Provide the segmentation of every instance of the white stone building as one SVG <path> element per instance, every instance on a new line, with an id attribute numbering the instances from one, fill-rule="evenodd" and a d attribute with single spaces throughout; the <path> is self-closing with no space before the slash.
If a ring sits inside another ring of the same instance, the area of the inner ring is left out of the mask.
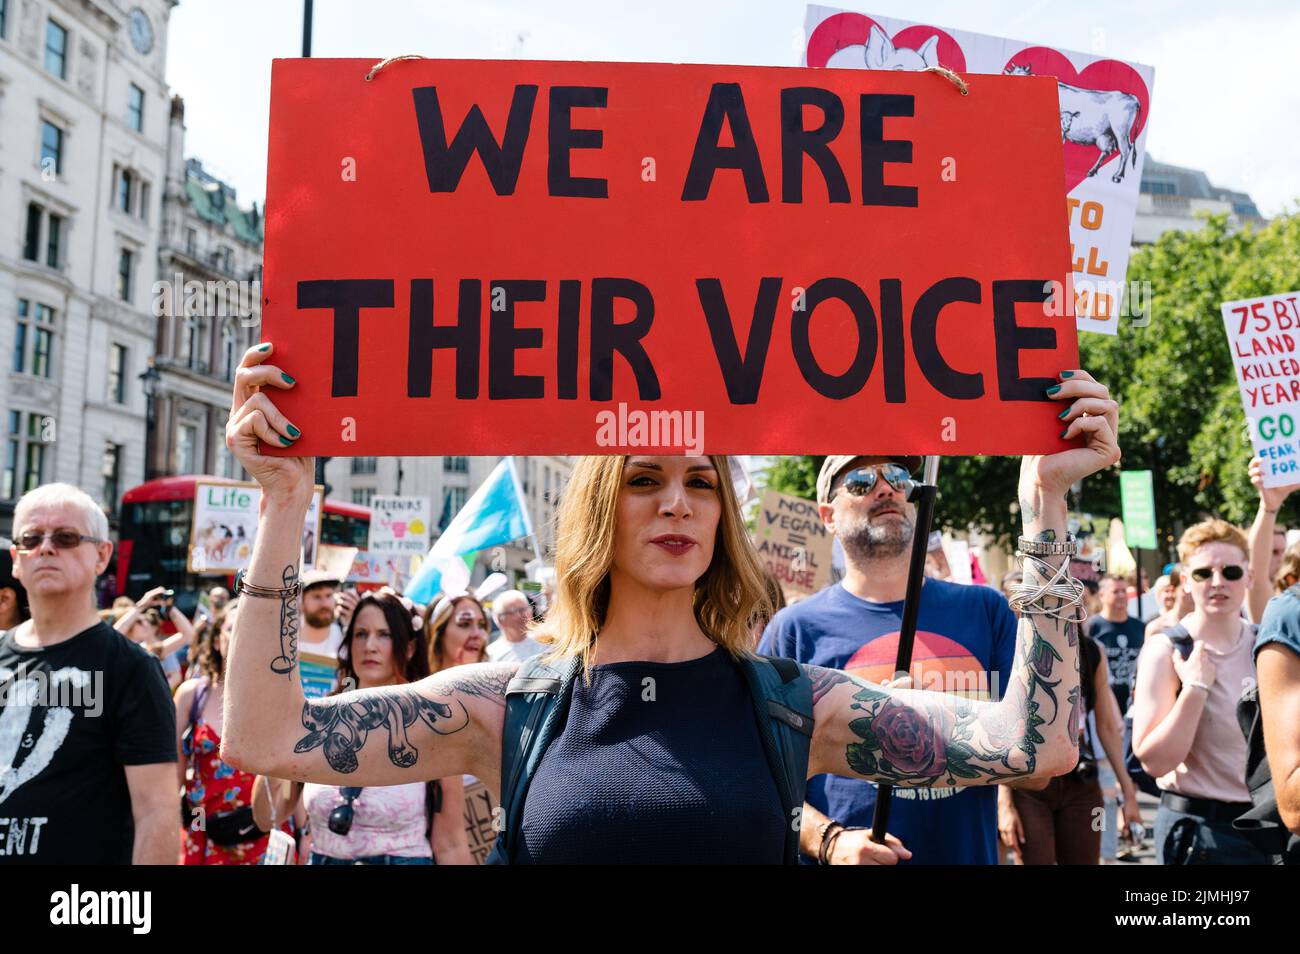
<path id="1" fill-rule="evenodd" d="M 434 537 L 450 521 L 501 460 L 500 456 L 446 457 L 374 457 L 332 458 L 326 466 L 326 479 L 332 498 L 367 506 L 374 495 L 430 496 L 434 515 Z M 543 561 L 553 566 L 554 528 L 555 513 L 572 468 L 571 458 L 560 456 L 516 456 L 515 463 Z M 526 565 L 535 559 L 532 542 L 524 539 L 514 546 L 503 547 L 500 555 L 481 554 L 472 579 L 477 581 L 496 568 L 518 579 L 524 578 Z"/>
<path id="2" fill-rule="evenodd" d="M 122 490 L 143 480 L 146 402 L 139 379 L 153 350 L 158 326 L 150 310 L 150 290 L 155 277 L 168 131 L 168 93 L 164 78 L 168 19 L 175 0 L 140 0 L 128 7 L 104 0 L 0 0 L 0 353 L 8 357 L 0 381 L 5 447 L 0 459 L 0 531 L 8 531 L 14 500 L 26 489 L 55 479 L 75 483 L 103 502 L 115 517 Z"/>
<path id="3" fill-rule="evenodd" d="M 225 446 L 224 428 L 229 412 L 234 372 L 247 348 L 259 340 L 263 220 L 257 205 L 240 209 L 234 188 L 208 173 L 198 159 L 184 159 L 184 103 L 178 95 L 171 100 L 168 156 L 157 269 L 164 316 L 158 320 L 155 365 L 157 371 L 147 475 L 206 474 L 239 479 L 244 471 Z"/>
<path id="4" fill-rule="evenodd" d="M 1133 239 L 1135 245 L 1149 244 L 1156 241 L 1165 231 L 1196 231 L 1204 225 L 1200 214 L 1227 214 L 1229 223 L 1234 230 L 1246 224 L 1262 225 L 1265 221 L 1249 194 L 1214 186 L 1203 171 L 1159 162 L 1148 156 L 1143 165 Z"/>

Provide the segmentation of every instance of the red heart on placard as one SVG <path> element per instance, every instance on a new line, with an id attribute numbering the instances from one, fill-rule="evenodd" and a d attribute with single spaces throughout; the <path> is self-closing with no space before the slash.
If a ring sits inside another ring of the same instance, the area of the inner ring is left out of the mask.
<path id="1" fill-rule="evenodd" d="M 1136 174 L 1136 150 L 1130 155 L 1130 144 L 1137 141 L 1149 114 L 1149 91 L 1140 74 L 1126 63 L 1110 59 L 1095 61 L 1079 72 L 1059 50 L 1043 47 L 1031 47 L 1020 51 L 1005 64 L 1004 72 L 1029 70 L 1032 75 L 1057 77 L 1060 86 L 1065 177 L 1067 193 L 1091 174 L 1101 175 L 1104 167 L 1113 179 L 1128 174 Z M 1124 160 L 1119 166 L 1109 167 L 1117 156 Z"/>
<path id="2" fill-rule="evenodd" d="M 866 44 L 873 26 L 880 28 L 883 34 L 888 35 L 884 29 L 868 16 L 857 13 L 840 13 L 828 17 L 815 28 L 807 43 L 806 62 L 809 67 L 824 67 L 835 53 L 849 46 Z M 916 50 L 933 36 L 938 36 L 937 54 L 940 65 L 957 72 L 965 72 L 966 66 L 964 54 L 956 40 L 943 30 L 932 26 L 912 25 L 898 32 L 891 40 L 895 48 Z"/>

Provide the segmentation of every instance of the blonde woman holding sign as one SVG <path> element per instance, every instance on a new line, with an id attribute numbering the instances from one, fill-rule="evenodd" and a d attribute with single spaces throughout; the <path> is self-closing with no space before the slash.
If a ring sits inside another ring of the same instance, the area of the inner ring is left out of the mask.
<path id="1" fill-rule="evenodd" d="M 582 457 L 575 467 L 558 516 L 556 604 L 538 633 L 555 677 L 514 678 L 520 663 L 487 663 L 455 667 L 417 682 L 306 701 L 294 666 L 276 667 L 274 661 L 297 651 L 298 536 L 313 491 L 311 458 L 265 456 L 258 442 L 290 447 L 301 432 L 279 412 L 264 389 L 292 387 L 264 344 L 247 352 L 236 377 L 226 443 L 263 488 L 259 533 L 240 595 L 243 602 L 230 661 L 223 758 L 249 771 L 337 785 L 376 786 L 473 773 L 496 794 L 513 794 L 498 839 L 499 859 L 514 862 L 700 862 L 793 863 L 804 778 L 827 771 L 902 786 L 975 785 L 1060 775 L 1075 767 L 1080 712 L 1076 613 L 1082 587 L 1067 577 L 1066 492 L 1071 484 L 1118 461 L 1116 406 L 1105 388 L 1079 370 L 1063 376 L 1043 414 L 1065 407 L 1066 435 L 1080 445 L 1056 454 L 1023 459 L 1020 492 L 1026 554 L 1016 661 L 1001 702 L 973 701 L 945 693 L 877 687 L 835 670 L 752 657 L 748 624 L 766 601 L 762 572 L 739 513 L 725 457 L 633 456 Z M 520 750 L 520 738 L 547 739 L 546 752 Z M 772 702 L 778 691 L 807 707 Z M 802 733 L 806 762 L 791 756 Z"/>

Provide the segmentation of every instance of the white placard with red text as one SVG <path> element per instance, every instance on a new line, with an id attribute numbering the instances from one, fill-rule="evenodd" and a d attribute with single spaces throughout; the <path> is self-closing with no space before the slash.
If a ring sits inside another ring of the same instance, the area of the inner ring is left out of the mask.
<path id="1" fill-rule="evenodd" d="M 1256 454 L 1264 459 L 1262 476 L 1266 487 L 1300 484 L 1300 376 L 1300 291 L 1223 303 L 1221 309 L 1251 439 Z"/>
<path id="2" fill-rule="evenodd" d="M 809 4 L 806 10 L 802 65 L 816 67 L 920 70 L 936 64 L 960 73 L 1006 73 L 1056 76 L 1061 100 L 1061 126 L 1077 324 L 1079 330 L 1115 334 L 1125 298 L 1126 274 L 1138 199 L 1154 76 L 1152 67 L 1093 54 L 1084 54 L 1020 41 Z M 1006 155 L 1007 195 L 1014 195 L 1018 157 Z M 1143 291 L 1133 298 L 1145 304 L 1150 297 Z M 1097 47 L 1097 34 L 1085 39 Z M 960 176 L 960 168 L 945 173 Z"/>

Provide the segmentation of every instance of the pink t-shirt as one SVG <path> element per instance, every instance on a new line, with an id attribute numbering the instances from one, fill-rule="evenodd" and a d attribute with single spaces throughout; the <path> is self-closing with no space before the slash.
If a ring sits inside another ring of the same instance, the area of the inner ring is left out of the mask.
<path id="1" fill-rule="evenodd" d="M 1250 802 L 1250 795 L 1244 780 L 1247 757 L 1247 746 L 1236 717 L 1237 703 L 1245 689 L 1254 683 L 1256 676 L 1253 654 L 1253 628 L 1244 623 L 1237 644 L 1224 654 L 1206 648 L 1216 668 L 1216 677 L 1212 684 L 1188 755 L 1173 771 L 1157 779 L 1158 788 L 1191 798 L 1202 798 L 1228 802 Z M 1163 641 L 1172 654 L 1172 643 L 1161 633 L 1150 638 Z"/>
<path id="2" fill-rule="evenodd" d="M 303 797 L 309 815 L 312 838 L 312 850 L 332 858 L 353 859 L 383 855 L 403 857 L 432 857 L 431 843 L 427 834 L 426 786 L 422 781 L 391 786 L 365 787 L 353 804 L 353 823 L 347 836 L 340 836 L 328 829 L 329 814 L 345 801 L 338 787 L 311 783 L 305 783 Z"/>

